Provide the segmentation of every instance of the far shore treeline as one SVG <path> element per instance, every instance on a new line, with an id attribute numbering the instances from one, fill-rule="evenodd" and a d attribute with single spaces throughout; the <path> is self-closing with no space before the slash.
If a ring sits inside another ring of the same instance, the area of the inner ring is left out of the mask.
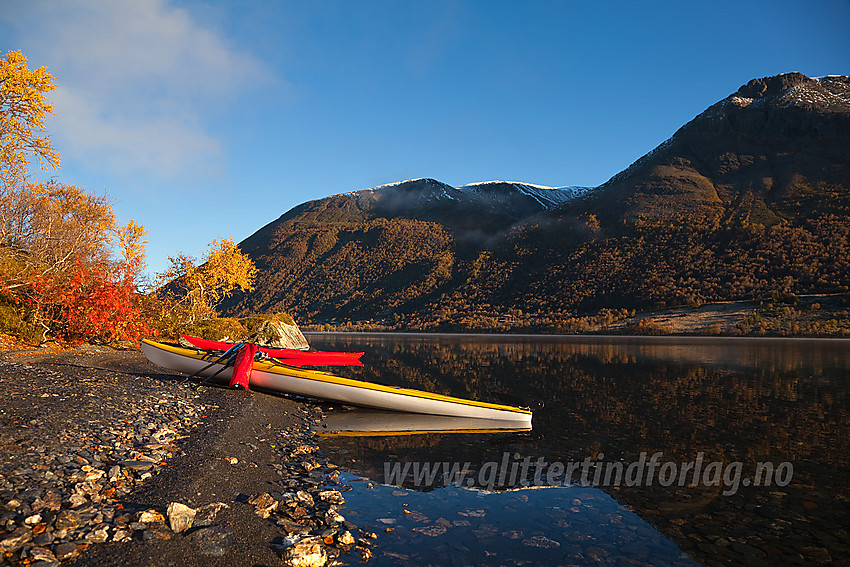
<path id="1" fill-rule="evenodd" d="M 850 337 L 850 79 L 834 76 L 819 81 L 794 73 L 752 81 L 681 128 L 670 140 L 603 185 L 579 198 L 548 208 L 516 183 L 494 182 L 477 185 L 474 195 L 432 180 L 413 180 L 382 189 L 342 194 L 300 205 L 237 245 L 231 238 L 217 237 L 199 259 L 176 251 L 164 273 L 146 276 L 146 228 L 134 219 L 120 227 L 107 195 L 60 181 L 37 181 L 30 168 L 57 172 L 61 160 L 45 129 L 45 117 L 55 112 L 45 96 L 56 87 L 46 68 L 31 70 L 23 53 L 10 50 L 0 62 L 0 333 L 5 342 L 133 344 L 145 335 L 172 338 L 183 332 L 219 339 L 247 336 L 265 315 L 295 319 L 309 330 L 663 334 Z M 787 98 L 811 90 L 832 101 L 823 108 Z"/>

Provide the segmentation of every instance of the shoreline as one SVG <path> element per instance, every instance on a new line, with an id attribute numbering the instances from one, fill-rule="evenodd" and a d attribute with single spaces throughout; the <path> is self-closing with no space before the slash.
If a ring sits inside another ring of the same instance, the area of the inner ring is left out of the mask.
<path id="1" fill-rule="evenodd" d="M 199 387 L 148 363 L 140 352 L 86 347 L 74 350 L 0 350 L 0 382 L 8 394 L 0 408 L 0 488 L 0 564 L 79 565 L 182 565 L 285 564 L 301 554 L 319 554 L 329 562 L 344 554 L 369 558 L 372 535 L 344 519 L 344 493 L 348 487 L 336 481 L 336 468 L 319 449 L 309 426 L 322 414 L 316 406 L 255 391 L 237 392 L 217 387 Z"/>
<path id="2" fill-rule="evenodd" d="M 552 339 L 560 342 L 594 340 L 633 342 L 677 342 L 684 343 L 696 341 L 710 341 L 719 342 L 730 341 L 771 342 L 794 341 L 836 343 L 850 343 L 850 338 L 846 337 L 811 336 L 747 336 L 705 335 L 639 335 L 617 334 L 543 334 L 521 333 L 482 333 L 397 331 L 301 331 L 306 336 L 391 336 L 437 338 L 441 337 L 462 338 L 508 338 L 541 340 L 546 339 Z"/>

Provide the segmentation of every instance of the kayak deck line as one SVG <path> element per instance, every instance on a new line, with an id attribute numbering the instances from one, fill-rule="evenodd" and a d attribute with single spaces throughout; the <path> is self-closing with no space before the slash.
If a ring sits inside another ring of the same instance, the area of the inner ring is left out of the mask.
<path id="1" fill-rule="evenodd" d="M 523 427 L 512 429 L 466 429 L 444 430 L 410 430 L 388 431 L 358 430 L 338 431 L 334 430 L 328 431 L 315 431 L 316 435 L 323 438 L 328 437 L 378 437 L 401 436 L 407 436 L 427 434 L 484 434 L 525 432 L 532 431 L 532 427 Z"/>
<path id="2" fill-rule="evenodd" d="M 408 397 L 492 410 L 514 414 L 519 418 L 530 420 L 532 413 L 529 409 L 474 400 L 463 399 L 445 395 L 396 386 L 389 386 L 342 377 L 325 371 L 313 370 L 307 370 L 275 361 L 261 360 L 254 363 L 254 370 L 283 376 L 298 378 L 306 380 Z M 202 362 L 212 362 L 219 358 L 220 354 L 186 348 L 158 342 L 143 338 L 142 344 L 179 356 L 190 358 Z M 217 366 L 223 365 L 220 361 Z"/>

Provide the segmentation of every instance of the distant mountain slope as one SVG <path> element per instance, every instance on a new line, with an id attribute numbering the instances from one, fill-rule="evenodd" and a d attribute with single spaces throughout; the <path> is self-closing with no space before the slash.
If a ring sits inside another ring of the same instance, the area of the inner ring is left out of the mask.
<path id="1" fill-rule="evenodd" d="M 850 286 L 850 79 L 838 76 L 815 79 L 794 73 L 754 80 L 694 118 L 660 146 L 598 188 L 554 187 L 499 181 L 453 187 L 432 179 L 411 180 L 338 195 L 299 205 L 240 244 L 264 273 L 254 293 L 235 297 L 225 308 L 231 314 L 287 310 L 303 321 L 346 320 L 399 321 L 420 328 L 438 324 L 462 328 L 470 318 L 520 309 L 562 318 L 568 313 L 602 308 L 692 304 L 713 300 L 758 298 L 775 292 L 840 291 Z"/>
<path id="2" fill-rule="evenodd" d="M 376 312 L 386 313 L 405 312 L 418 309 L 424 300 L 433 298 L 452 286 L 455 279 L 466 271 L 481 249 L 496 241 L 519 222 L 583 195 L 588 189 L 579 187 L 557 188 L 499 181 L 474 184 L 456 188 L 432 179 L 415 179 L 332 196 L 297 206 L 241 243 L 240 248 L 253 259 L 263 274 L 254 293 L 236 296 L 225 306 L 229 313 L 284 311 L 293 312 L 303 320 L 349 317 L 373 318 Z"/>

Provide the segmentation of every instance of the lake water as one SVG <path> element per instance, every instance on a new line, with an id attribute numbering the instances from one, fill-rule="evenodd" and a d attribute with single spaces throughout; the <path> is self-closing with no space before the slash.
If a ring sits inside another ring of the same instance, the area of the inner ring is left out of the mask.
<path id="1" fill-rule="evenodd" d="M 529 406 L 535 412 L 531 431 L 494 431 L 411 416 L 407 432 L 401 416 L 325 403 L 326 422 L 317 427 L 323 449 L 343 468 L 354 489 L 346 494 L 346 517 L 378 533 L 372 564 L 502 565 L 785 565 L 850 564 L 850 456 L 850 341 L 665 338 L 544 337 L 362 334 L 312 334 L 307 337 L 316 349 L 364 351 L 364 367 L 339 369 L 341 375 L 480 400 Z"/>

